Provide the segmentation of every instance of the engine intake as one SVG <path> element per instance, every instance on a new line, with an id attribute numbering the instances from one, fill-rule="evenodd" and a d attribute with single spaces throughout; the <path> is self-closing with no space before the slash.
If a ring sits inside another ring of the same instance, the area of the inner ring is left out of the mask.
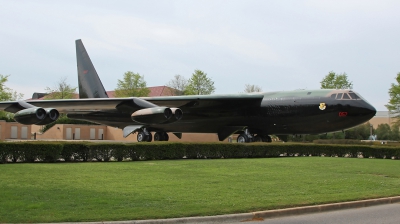
<path id="1" fill-rule="evenodd" d="M 21 110 L 16 113 L 15 112 L 14 118 L 17 122 L 22 124 L 29 125 L 35 124 L 38 125 L 45 125 L 51 123 L 55 121 L 59 118 L 59 113 L 56 109 L 50 108 L 45 108 L 45 109 L 37 107 L 34 107 L 22 110 Z"/>
<path id="2" fill-rule="evenodd" d="M 174 120 L 177 121 L 181 119 L 183 115 L 183 114 L 182 110 L 178 108 L 171 108 L 171 110 L 174 116 L 173 117 Z"/>

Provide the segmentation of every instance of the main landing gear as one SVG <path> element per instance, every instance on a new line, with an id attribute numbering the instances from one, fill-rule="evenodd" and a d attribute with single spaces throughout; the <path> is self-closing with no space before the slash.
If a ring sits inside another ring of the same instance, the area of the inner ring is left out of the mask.
<path id="1" fill-rule="evenodd" d="M 257 142 L 271 142 L 272 140 L 270 136 L 268 135 L 263 135 L 259 134 L 255 135 L 250 133 L 248 129 L 245 129 L 243 133 L 240 134 L 237 138 L 237 142 L 240 143 Z"/>
<path id="2" fill-rule="evenodd" d="M 154 141 L 168 141 L 169 139 L 169 137 L 167 133 L 165 132 L 156 132 L 154 135 Z"/>
<path id="3" fill-rule="evenodd" d="M 153 140 L 153 136 L 152 136 L 151 132 L 147 131 L 147 129 L 145 128 L 141 128 L 137 133 L 137 141 L 140 142 L 150 142 Z M 165 132 L 156 132 L 154 135 L 154 141 L 168 141 L 169 139 L 169 137 L 167 133 Z"/>
<path id="4" fill-rule="evenodd" d="M 144 129 L 140 129 L 137 134 L 137 141 L 140 142 L 151 142 L 152 140 L 152 134 L 149 132 L 148 132 L 146 128 L 142 128 Z"/>

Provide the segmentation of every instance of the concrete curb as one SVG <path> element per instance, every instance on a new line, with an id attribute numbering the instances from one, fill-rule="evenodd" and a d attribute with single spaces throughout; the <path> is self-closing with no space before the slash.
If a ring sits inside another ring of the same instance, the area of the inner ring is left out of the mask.
<path id="1" fill-rule="evenodd" d="M 358 208 L 372 206 L 376 205 L 396 203 L 400 202 L 400 196 L 395 197 L 390 197 L 386 198 L 372 199 L 357 201 L 346 202 L 327 204 L 311 206 L 298 207 L 294 208 L 283 209 L 264 211 L 257 212 L 253 212 L 254 216 L 253 219 L 268 218 L 303 214 L 320 212 L 333 211 L 343 209 Z"/>
<path id="2" fill-rule="evenodd" d="M 396 203 L 400 203 L 400 196 L 386 198 L 372 199 L 357 201 L 345 202 L 301 207 L 282 209 L 262 211 L 255 212 L 249 213 L 245 213 L 225 215 L 209 216 L 190 217 L 180 218 L 162 219 L 148 220 L 116 221 L 102 222 L 86 222 L 86 224 L 161 224 L 184 223 L 199 223 L 203 222 L 214 223 L 233 222 L 258 221 L 270 218 L 304 214 L 339 210 L 344 209 L 367 207 L 377 205 Z M 67 224 L 72 224 L 71 222 Z"/>

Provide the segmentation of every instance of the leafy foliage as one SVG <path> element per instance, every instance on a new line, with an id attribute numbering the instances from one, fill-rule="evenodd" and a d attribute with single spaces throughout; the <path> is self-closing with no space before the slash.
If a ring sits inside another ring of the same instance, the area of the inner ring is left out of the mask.
<path id="1" fill-rule="evenodd" d="M 245 84 L 245 88 L 244 92 L 246 93 L 261 92 L 262 92 L 262 88 L 256 85 Z"/>
<path id="2" fill-rule="evenodd" d="M 336 72 L 331 71 L 328 75 L 327 74 L 321 82 L 321 89 L 352 89 L 353 85 L 352 82 L 349 81 L 346 73 L 338 74 L 334 73 Z"/>
<path id="3" fill-rule="evenodd" d="M 388 93 L 390 97 L 389 102 L 387 105 L 385 105 L 390 112 L 390 113 L 394 115 L 395 118 L 400 118 L 400 71 L 397 75 L 396 80 L 397 83 L 392 83 Z M 395 119 L 397 124 L 400 124 L 400 119 Z"/>
<path id="4" fill-rule="evenodd" d="M 55 86 L 54 88 L 46 87 L 45 91 L 49 94 L 44 97 L 45 100 L 58 99 L 73 99 L 75 96 L 77 87 L 73 87 L 69 84 L 67 83 L 66 79 L 68 78 L 64 77 L 59 80 L 59 81 Z"/>
<path id="5" fill-rule="evenodd" d="M 1 75 L 0 73 L 0 101 L 7 101 L 18 100 L 22 98 L 23 96 L 23 94 L 18 93 L 7 87 L 5 84 L 8 80 L 9 75 Z M 11 113 L 4 111 L 0 111 L 0 120 L 6 120 L 7 122 L 14 121 L 13 117 L 14 117 L 13 113 Z"/>
<path id="6" fill-rule="evenodd" d="M 363 140 L 367 140 L 370 135 L 371 124 L 368 122 L 363 124 L 362 124 L 355 127 L 347 130 L 345 131 L 346 135 L 345 139 L 354 139 Z"/>
<path id="7" fill-rule="evenodd" d="M 288 135 L 286 138 L 286 141 L 294 142 L 312 142 L 319 139 L 347 139 L 362 140 L 366 140 L 369 138 L 370 134 L 370 130 L 371 126 L 369 122 L 362 124 L 346 130 L 343 132 L 337 132 L 324 134 L 314 135 L 295 135 L 297 136 Z M 281 140 L 285 141 L 285 140 L 282 139 L 286 137 L 285 136 L 278 136 Z M 374 130 L 373 128 L 373 133 L 375 133 Z"/>
<path id="8" fill-rule="evenodd" d="M 400 140 L 400 136 L 399 125 L 395 123 L 391 126 L 388 124 L 379 124 L 375 131 L 374 132 L 377 136 L 378 140 Z"/>
<path id="9" fill-rule="evenodd" d="M 184 95 L 184 91 L 186 88 L 188 84 L 188 80 L 184 77 L 178 74 L 179 75 L 175 75 L 174 78 L 167 83 L 166 86 L 170 87 L 171 91 L 171 95 L 179 96 L 180 95 Z"/>
<path id="10" fill-rule="evenodd" d="M 263 158 L 287 156 L 321 156 L 356 157 L 361 154 L 366 158 L 372 157 L 377 158 L 390 158 L 394 157 L 399 159 L 400 155 L 400 148 L 389 146 L 361 145 L 363 144 L 353 145 L 315 144 L 256 144 L 208 143 L 177 143 L 173 142 L 157 143 L 126 144 L 124 143 L 94 143 L 82 142 L 78 143 L 42 142 L 0 142 L 0 162 L 5 163 L 9 161 L 36 162 L 34 161 L 53 162 L 62 159 L 65 161 L 90 161 L 94 160 L 107 162 L 113 159 L 119 161 L 129 159 L 133 161 L 155 160 L 192 159 L 249 158 Z"/>
<path id="11" fill-rule="evenodd" d="M 147 88 L 145 79 L 144 81 L 144 76 L 142 76 L 138 73 L 134 73 L 134 72 L 129 71 L 124 73 L 124 75 L 123 80 L 118 79 L 117 87 L 115 90 L 115 96 L 118 97 L 130 97 L 137 96 L 135 97 L 148 96 L 150 92 L 151 91 Z"/>
<path id="12" fill-rule="evenodd" d="M 294 142 L 319 142 L 316 140 L 337 140 L 341 139 L 346 140 L 366 140 L 370 138 L 371 132 L 372 127 L 372 134 L 377 135 L 377 140 L 391 140 L 396 141 L 400 140 L 400 128 L 399 124 L 395 123 L 390 126 L 389 124 L 379 124 L 375 130 L 369 122 L 366 123 L 362 124 L 346 130 L 344 132 L 339 132 L 331 133 L 316 135 L 300 135 L 294 136 L 290 135 L 278 136 L 281 140 L 285 141 Z M 286 137 L 286 141 L 282 139 Z"/>
<path id="13" fill-rule="evenodd" d="M 1 75 L 0 73 L 0 101 L 8 101 L 21 99 L 23 96 L 23 94 L 19 94 L 11 89 L 5 86 L 5 84 L 8 80 L 9 75 Z"/>
<path id="14" fill-rule="evenodd" d="M 376 130 L 375 129 L 375 134 L 377 135 L 379 140 L 390 140 L 392 136 L 391 126 L 390 128 L 389 124 L 379 124 Z"/>
<path id="15" fill-rule="evenodd" d="M 188 82 L 188 84 L 185 89 L 184 93 L 186 94 L 184 95 L 207 95 L 212 94 L 215 90 L 214 83 L 211 79 L 207 77 L 207 74 L 200 70 L 195 70 Z"/>
<path id="16" fill-rule="evenodd" d="M 400 128 L 399 124 L 394 123 L 393 125 L 392 123 L 391 130 L 391 136 L 390 140 L 399 141 L 400 139 Z M 378 138 L 379 140 L 379 136 L 378 134 Z"/>
<path id="17" fill-rule="evenodd" d="M 0 120 L 5 120 L 7 122 L 12 122 L 16 121 L 14 119 L 14 115 L 15 114 L 4 111 L 0 111 Z"/>

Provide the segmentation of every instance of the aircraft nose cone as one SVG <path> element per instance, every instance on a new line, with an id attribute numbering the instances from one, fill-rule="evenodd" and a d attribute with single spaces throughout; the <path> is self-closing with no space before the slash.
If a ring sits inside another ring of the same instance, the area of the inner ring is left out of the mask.
<path id="1" fill-rule="evenodd" d="M 376 113 L 376 109 L 370 104 L 367 102 L 363 100 L 359 100 L 355 101 L 351 101 L 351 104 L 346 105 L 349 107 L 343 107 L 343 109 L 348 108 L 349 115 L 353 120 L 362 123 L 360 122 L 365 122 L 369 120 L 373 117 L 374 117 Z"/>
<path id="2" fill-rule="evenodd" d="M 363 101 L 360 108 L 359 109 L 361 114 L 370 119 L 371 118 L 375 116 L 376 114 L 376 110 L 372 105 L 367 102 Z"/>

